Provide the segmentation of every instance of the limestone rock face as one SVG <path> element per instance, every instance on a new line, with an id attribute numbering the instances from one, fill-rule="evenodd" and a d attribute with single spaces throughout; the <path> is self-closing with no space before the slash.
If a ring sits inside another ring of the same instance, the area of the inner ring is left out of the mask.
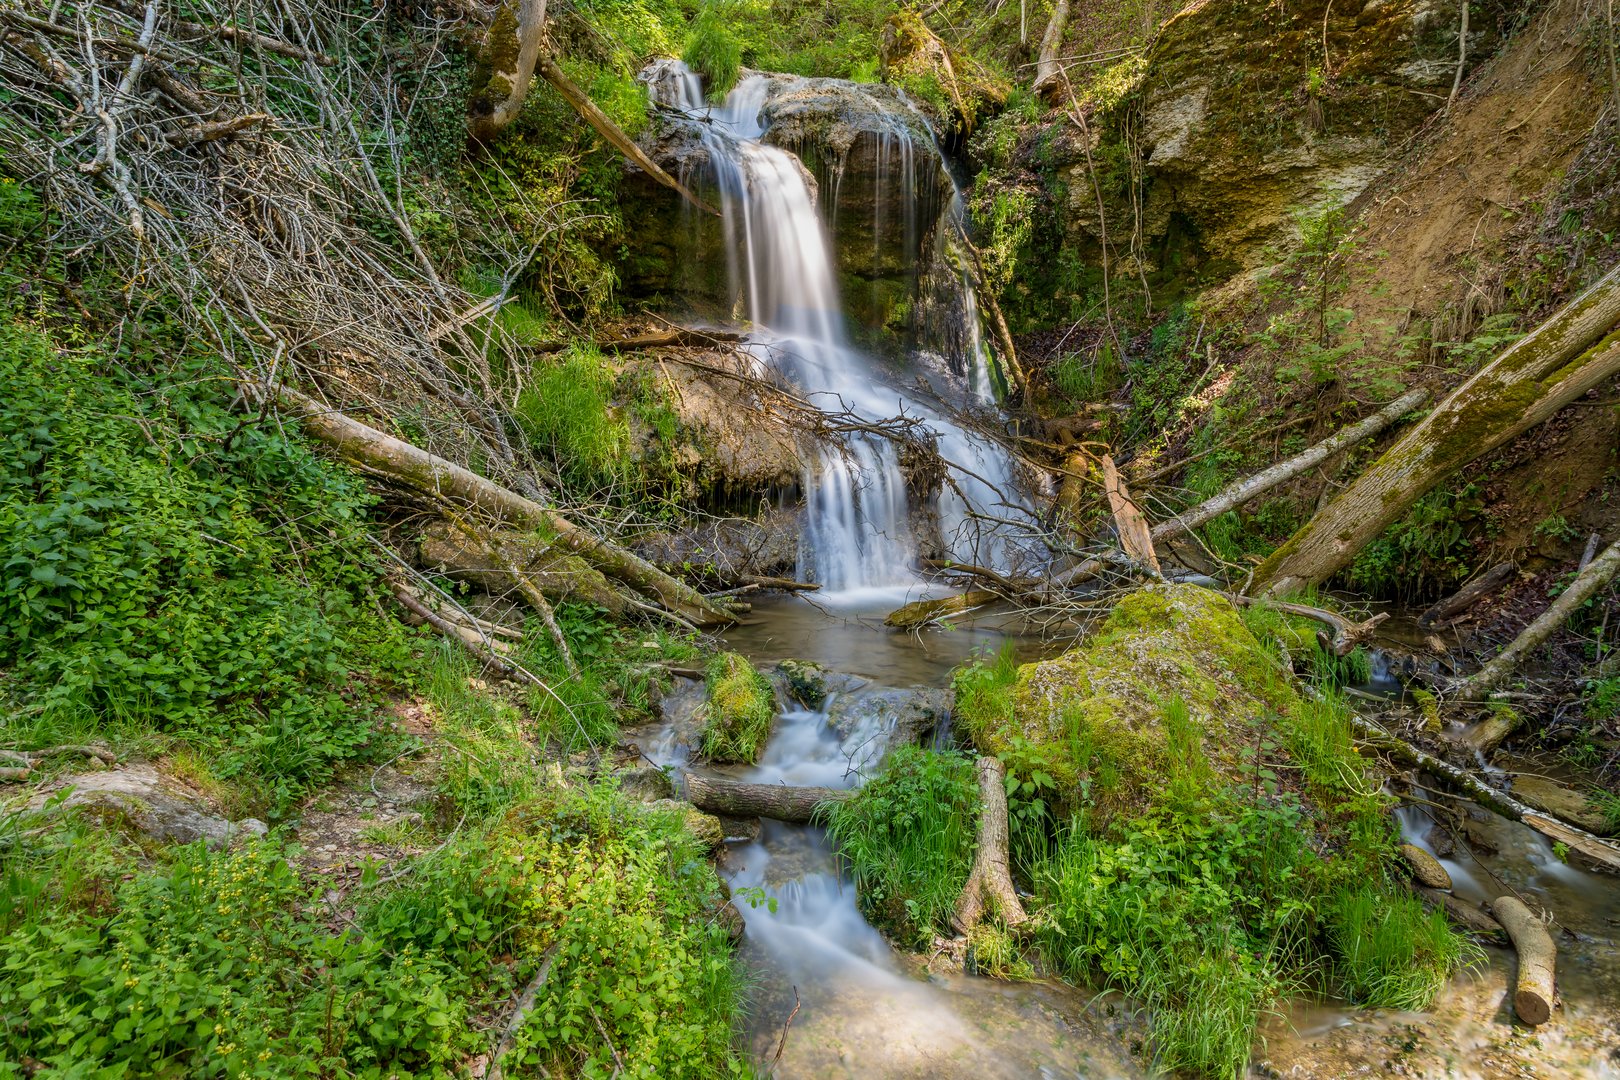
<path id="1" fill-rule="evenodd" d="M 1113 136 L 1125 133 L 1127 115 L 1143 163 L 1146 197 L 1141 216 L 1150 259 L 1164 259 L 1164 246 L 1195 244 L 1202 256 L 1245 269 L 1266 263 L 1268 245 L 1288 236 L 1292 216 L 1344 205 L 1367 189 L 1389 161 L 1390 152 L 1444 102 L 1456 67 L 1458 6 L 1431 0 L 1371 0 L 1366 4 L 1256 0 L 1212 0 L 1189 6 L 1165 24 L 1140 68 L 1133 94 L 1104 124 Z M 1066 154 L 1070 219 L 1095 240 L 1097 213 L 1093 189 L 1083 161 Z M 1482 36 L 1470 42 L 1470 53 L 1487 46 Z M 1110 210 L 1110 229 L 1122 227 Z"/>

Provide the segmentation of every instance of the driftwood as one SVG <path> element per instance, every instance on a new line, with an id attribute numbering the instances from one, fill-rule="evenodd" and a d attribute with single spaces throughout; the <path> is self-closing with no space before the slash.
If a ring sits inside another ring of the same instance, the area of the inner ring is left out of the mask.
<path id="1" fill-rule="evenodd" d="M 998 758 L 986 755 L 978 759 L 977 766 L 980 800 L 977 846 L 973 867 L 956 906 L 952 921 L 959 933 L 965 934 L 972 930 L 987 913 L 998 915 L 1007 926 L 1016 927 L 1028 919 L 1012 881 L 1009 866 L 1009 826 L 1005 784 L 1005 767 Z"/>
<path id="2" fill-rule="evenodd" d="M 570 81 L 552 56 L 542 52 L 536 63 L 536 71 L 608 142 L 654 179 L 678 193 L 699 210 L 714 216 L 720 216 L 716 209 L 695 195 L 654 161 L 610 118 L 597 106 L 584 91 Z"/>
<path id="3" fill-rule="evenodd" d="M 1504 938 L 1507 934 L 1500 924 L 1478 907 L 1460 899 L 1451 893 L 1420 885 L 1414 887 L 1417 894 L 1429 903 L 1443 910 L 1457 923 L 1476 935 L 1497 939 Z"/>
<path id="4" fill-rule="evenodd" d="M 702 776 L 689 772 L 685 779 L 685 794 L 691 805 L 709 813 L 738 818 L 762 817 L 784 822 L 801 824 L 811 822 L 821 808 L 846 800 L 854 794 L 853 790 L 749 783 Z"/>
<path id="5" fill-rule="evenodd" d="M 279 400 L 299 416 L 307 433 L 333 447 L 346 461 L 403 486 L 440 499 L 450 499 L 477 510 L 498 523 L 549 533 L 554 543 L 580 557 L 602 573 L 656 600 L 663 608 L 699 626 L 716 626 L 732 622 L 731 615 L 703 598 L 698 592 L 614 543 L 588 533 L 559 514 L 462 467 L 333 410 L 294 390 L 283 388 L 278 391 Z"/>
<path id="6" fill-rule="evenodd" d="M 1522 660 L 1540 646 L 1574 614 L 1588 600 L 1608 585 L 1620 571 L 1620 539 L 1617 539 L 1581 571 L 1567 589 L 1505 649 L 1478 672 L 1457 686 L 1456 693 L 1466 699 L 1473 699 L 1489 692 L 1510 676 Z"/>
<path id="7" fill-rule="evenodd" d="M 1375 412 L 1296 455 L 1236 483 L 1202 503 L 1156 525 L 1152 531 L 1153 541 L 1160 542 L 1192 530 L 1319 464 L 1341 451 L 1385 430 L 1403 416 L 1421 406 L 1428 396 L 1427 390 L 1418 389 L 1407 392 Z"/>
<path id="8" fill-rule="evenodd" d="M 548 978 L 560 943 L 552 945 L 546 952 L 539 970 L 520 995 L 503 1028 L 501 1036 L 491 1054 L 485 1080 L 504 1080 L 503 1059 L 516 1043 L 516 1038 L 524 1023 L 534 1008 L 540 992 Z"/>
<path id="9" fill-rule="evenodd" d="M 1521 1020 L 1533 1026 L 1544 1024 L 1550 1019 L 1555 1000 L 1556 947 L 1544 923 L 1517 897 L 1507 896 L 1496 900 L 1492 906 L 1496 917 L 1514 943 L 1518 959 L 1518 972 L 1514 997 L 1514 1010 Z"/>
<path id="10" fill-rule="evenodd" d="M 1350 720 L 1363 746 L 1449 782 L 1471 801 L 1507 819 L 1517 821 L 1578 853 L 1610 872 L 1620 872 L 1620 846 L 1590 833 L 1543 811 L 1539 811 L 1492 787 L 1471 773 L 1423 751 L 1390 733 L 1366 718 L 1352 714 Z"/>
<path id="11" fill-rule="evenodd" d="M 1606 384 L 1620 369 L 1620 272 L 1619 265 L 1531 333 L 1470 377 L 1315 515 L 1256 570 L 1249 591 L 1280 596 L 1330 579 L 1417 501 L 1456 470 L 1545 421 L 1586 392 Z"/>
<path id="12" fill-rule="evenodd" d="M 1460 618 L 1481 601 L 1505 585 L 1517 575 L 1519 568 L 1517 563 L 1508 562 L 1495 565 L 1465 585 L 1453 595 L 1433 605 L 1419 616 L 1418 625 L 1426 629 L 1444 626 Z"/>
<path id="13" fill-rule="evenodd" d="M 1407 864 L 1415 880 L 1421 885 L 1432 889 L 1447 890 L 1452 889 L 1452 880 L 1442 864 L 1432 854 L 1413 844 L 1405 843 L 1398 846 L 1398 851 Z"/>
<path id="14" fill-rule="evenodd" d="M 22 782 L 32 778 L 34 767 L 41 762 L 53 757 L 73 754 L 94 758 L 107 766 L 118 765 L 118 757 L 104 747 L 82 744 L 65 744 L 30 751 L 0 750 L 0 760 L 10 764 L 0 768 L 0 782 Z"/>
<path id="15" fill-rule="evenodd" d="M 915 629 L 948 617 L 964 613 L 999 599 L 999 593 L 984 590 L 974 590 L 962 594 L 933 600 L 917 601 L 905 605 L 889 614 L 884 621 L 886 626 L 901 629 Z"/>
<path id="16" fill-rule="evenodd" d="M 1117 529 L 1122 548 L 1131 559 L 1149 570 L 1155 576 L 1163 576 L 1145 516 L 1133 500 L 1110 454 L 1102 454 L 1101 461 L 1104 488 Z"/>

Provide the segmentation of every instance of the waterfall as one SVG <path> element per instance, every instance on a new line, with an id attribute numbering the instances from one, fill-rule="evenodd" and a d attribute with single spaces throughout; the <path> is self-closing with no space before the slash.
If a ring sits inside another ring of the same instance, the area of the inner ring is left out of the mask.
<path id="1" fill-rule="evenodd" d="M 745 347 L 762 368 L 790 380 L 810 402 L 832 417 L 869 424 L 904 416 L 918 421 L 946 461 L 949 480 L 931 507 L 913 507 L 895 439 L 855 431 L 840 445 L 819 449 L 803 476 L 806 516 L 800 547 L 800 577 L 821 583 L 823 596 L 852 598 L 874 589 L 910 589 L 920 585 L 914 511 L 932 512 L 952 559 L 1006 569 L 1013 555 L 1005 528 L 984 528 L 980 517 L 1019 517 L 1011 459 L 988 439 L 971 434 L 930 406 L 881 381 L 872 360 L 852 345 L 845 326 L 828 229 L 818 211 L 813 178 L 795 155 L 762 141 L 773 79 L 750 73 L 717 106 L 705 103 L 697 76 L 676 60 L 655 63 L 642 77 L 658 100 L 685 115 L 698 132 L 720 198 L 731 288 L 753 328 Z M 873 226 L 879 245 L 885 233 L 891 186 L 898 189 L 905 258 L 915 259 L 918 156 L 910 129 L 871 99 L 872 114 L 885 120 L 877 151 L 878 179 Z M 971 354 L 964 358 L 974 404 L 994 403 L 987 357 L 975 324 L 970 330 Z M 964 279 L 963 308 L 976 323 L 978 310 Z M 947 212 L 963 213 L 958 198 Z"/>

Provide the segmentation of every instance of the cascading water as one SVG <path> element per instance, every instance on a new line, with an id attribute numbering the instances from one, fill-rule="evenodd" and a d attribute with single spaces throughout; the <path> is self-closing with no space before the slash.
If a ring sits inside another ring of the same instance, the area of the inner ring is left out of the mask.
<path id="1" fill-rule="evenodd" d="M 754 73 L 745 77 L 718 107 L 704 104 L 699 79 L 677 61 L 662 61 L 644 77 L 660 101 L 685 114 L 699 132 L 711 177 L 720 193 L 732 285 L 754 327 L 747 347 L 764 368 L 785 376 L 825 413 L 868 425 L 903 417 L 921 421 L 946 463 L 949 479 L 933 508 L 949 555 L 956 560 L 1006 569 L 1013 555 L 1005 528 L 984 525 L 987 518 L 1020 517 L 1011 459 L 989 440 L 971 435 L 936 410 L 877 379 L 872 362 L 848 340 L 829 241 L 812 193 L 812 178 L 794 155 L 761 141 L 772 80 Z M 804 477 L 806 509 L 799 572 L 822 586 L 822 598 L 856 599 L 873 589 L 912 589 L 921 585 L 911 500 L 895 441 L 877 434 L 853 433 L 841 446 L 822 449 Z M 879 190 L 874 205 L 876 243 L 887 233 L 886 207 L 898 201 L 906 253 L 915 249 L 918 157 L 908 127 L 889 118 L 878 138 L 878 183 L 899 191 Z M 969 333 L 975 344 L 966 360 L 973 403 L 993 403 L 986 357 L 974 326 Z M 968 289 L 963 306 L 976 321 L 976 309 Z M 882 104 L 871 100 L 872 115 L 884 121 Z M 959 200 L 948 212 L 961 213 Z"/>

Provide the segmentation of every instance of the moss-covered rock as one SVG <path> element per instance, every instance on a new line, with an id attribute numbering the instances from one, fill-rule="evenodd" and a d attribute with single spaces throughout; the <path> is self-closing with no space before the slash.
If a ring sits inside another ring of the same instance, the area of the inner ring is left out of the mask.
<path id="1" fill-rule="evenodd" d="M 1199 750 L 1217 772 L 1235 781 L 1256 736 L 1298 705 L 1297 693 L 1227 599 L 1191 585 L 1161 585 L 1128 594 L 1087 642 L 1057 658 L 1019 667 L 1013 680 L 958 676 L 959 720 L 983 752 L 1031 756 L 1043 762 L 1061 791 L 1073 792 L 1082 781 L 1089 781 L 1092 795 L 1106 795 L 1111 809 L 1146 806 L 1162 789 L 1174 757 Z"/>
<path id="2" fill-rule="evenodd" d="M 784 679 L 789 695 L 808 708 L 817 709 L 822 705 L 828 694 L 826 669 L 818 663 L 785 658 L 777 664 L 777 669 Z"/>
<path id="3" fill-rule="evenodd" d="M 745 657 L 733 652 L 721 652 L 709 663 L 706 675 L 707 699 L 703 708 L 702 752 L 710 761 L 755 763 L 768 740 L 775 713 L 775 695 L 770 681 L 753 667 Z"/>

